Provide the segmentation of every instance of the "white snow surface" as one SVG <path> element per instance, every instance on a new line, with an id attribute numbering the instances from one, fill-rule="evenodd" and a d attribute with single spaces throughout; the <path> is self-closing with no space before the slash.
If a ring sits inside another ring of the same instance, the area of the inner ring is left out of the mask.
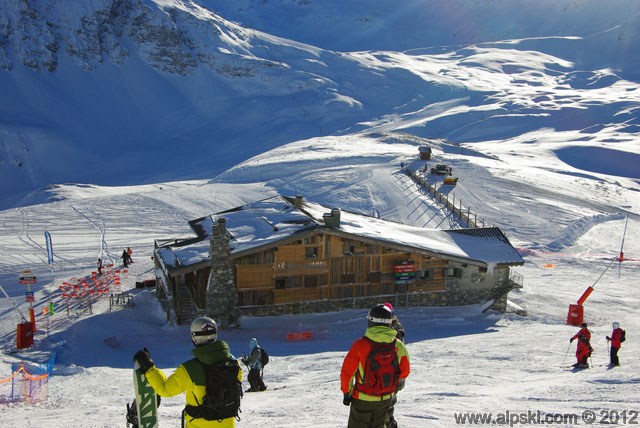
<path id="1" fill-rule="evenodd" d="M 66 174 L 39 173 L 33 164 L 22 176 L 7 168 L 5 186 L 17 177 L 23 190 L 51 177 L 88 177 L 84 184 L 55 184 L 22 198 L 3 196 L 0 214 L 0 284 L 12 298 L 0 297 L 0 379 L 7 378 L 14 362 L 42 363 L 57 356 L 46 399 L 35 403 L 0 402 L 1 427 L 123 427 L 125 407 L 133 398 L 131 356 L 144 345 L 167 375 L 191 355 L 188 327 L 171 325 L 151 289 L 136 289 L 135 282 L 153 277 L 153 240 L 194 236 L 186 221 L 273 196 L 302 194 L 306 200 L 424 228 L 458 228 L 458 221 L 400 170 L 401 162 L 416 170 L 425 164 L 417 159 L 420 145 L 432 146 L 434 162 L 450 164 L 459 180 L 456 187 L 435 186 L 488 225 L 499 226 L 524 258 L 525 265 L 515 270 L 524 277 L 524 288 L 511 292 L 512 308 L 525 308 L 528 316 L 483 312 L 484 307 L 406 308 L 401 299 L 392 302 L 406 330 L 412 370 L 395 410 L 401 428 L 456 427 L 455 413 L 505 412 L 577 415 L 577 423 L 555 423 L 551 426 L 586 425 L 580 415 L 591 410 L 603 424 L 608 411 L 638 412 L 640 373 L 638 333 L 640 329 L 640 139 L 638 135 L 637 21 L 634 2 L 610 2 L 609 15 L 594 2 L 557 1 L 518 2 L 520 30 L 505 39 L 496 29 L 509 20 L 503 1 L 451 2 L 441 2 L 439 27 L 449 31 L 423 51 L 411 38 L 401 39 L 407 51 L 392 50 L 394 39 L 384 24 L 397 2 L 379 1 L 378 7 L 356 15 L 357 2 L 343 15 L 328 5 L 319 24 L 304 12 L 321 2 L 214 2 L 229 19 L 248 22 L 275 45 L 285 37 L 299 40 L 295 47 L 306 53 L 292 62 L 309 64 L 310 75 L 329 65 L 335 71 L 320 81 L 339 107 L 330 122 L 337 135 L 325 136 L 303 120 L 264 144 L 246 109 L 234 105 L 217 123 L 228 122 L 227 137 L 236 128 L 248 128 L 239 140 L 254 157 L 229 165 L 227 159 L 198 156 L 200 145 L 182 156 L 221 173 L 210 179 L 184 181 L 182 172 L 172 172 L 156 150 L 136 149 L 123 165 L 113 149 L 99 153 L 101 168 L 84 168 L 80 174 L 68 174 L 70 162 L 87 157 L 51 143 L 34 154 L 24 149 L 22 137 L 58 142 L 61 134 L 33 124 L 31 133 L 20 130 L 4 142 L 5 152 L 29 163 L 41 158 Z M 240 327 L 219 333 L 237 357 L 248 351 L 248 340 L 255 336 L 273 358 L 265 370 L 268 392 L 245 395 L 239 427 L 345 427 L 349 409 L 343 405 L 338 380 L 342 361 L 351 343 L 365 332 L 365 309 L 330 313 L 242 319 Z M 75 302 L 68 311 L 58 289 L 65 282 L 91 275 L 98 256 L 117 265 L 123 248 L 132 247 L 134 262 L 114 290 L 133 293 L 135 307 L 110 309 L 106 296 L 95 300 L 90 314 Z M 85 115 L 105 113 L 100 106 L 85 112 L 59 94 L 51 76 L 27 72 L 2 86 L 46 93 L 42 101 L 61 108 L 35 112 L 26 105 L 6 129 L 61 114 L 66 123 L 83 123 Z M 585 319 L 593 333 L 593 368 L 575 373 L 564 367 L 574 363 L 575 345 L 567 341 L 578 329 L 565 324 L 568 309 L 590 285 L 595 289 L 585 304 Z M 38 277 L 34 290 L 38 329 L 33 348 L 15 350 L 16 326 L 29 308 L 19 276 L 27 268 Z M 619 321 L 629 336 L 620 353 L 621 367 L 609 370 L 606 340 L 613 321 Z M 159 409 L 161 427 L 178 427 L 185 397 L 165 398 Z M 119 186 L 98 185 L 110 173 L 134 168 L 143 164 L 142 181 L 114 179 Z M 287 4 L 299 15 L 250 14 L 250 10 Z M 338 128 L 349 121 L 336 118 L 364 105 L 369 109 L 357 125 Z M 355 41 L 334 36 L 355 22 L 368 36 Z M 53 269 L 47 264 L 44 231 L 51 233 L 54 253 Z M 288 332 L 312 331 L 312 340 L 288 342 Z M 127 97 L 148 106 L 154 98 L 132 90 Z M 312 44 L 328 50 L 362 45 L 362 50 L 345 53 L 313 50 Z M 200 130 L 200 125 L 184 120 L 189 108 L 170 121 Z M 203 94 L 199 108 L 227 105 Z M 50 301 L 56 305 L 56 314 L 46 319 L 39 314 Z M 292 17 L 290 32 L 267 27 Z M 270 95 L 279 90 L 276 80 L 266 80 Z M 167 179 L 144 185 L 152 172 Z M 110 83 L 97 93 L 110 100 Z M 413 7 L 397 13 L 420 18 Z M 301 116 L 320 111 L 290 108 Z M 380 51 L 363 50 L 372 39 Z M 145 135 L 132 121 L 125 128 Z M 84 73 L 77 88 L 89 87 Z M 626 261 L 614 262 L 623 247 Z M 213 128 L 205 127 L 197 135 L 210 135 Z M 288 136 L 290 143 L 269 151 Z M 267 115 L 275 130 L 282 123 Z M 77 76 L 65 65 L 63 76 Z M 318 100 L 301 99 L 308 108 Z M 193 2 L 145 2 L 184 5 Z M 201 167 L 196 176 L 209 177 Z M 87 9 L 104 2 L 87 2 Z M 174 102 L 162 107 L 173 112 Z M 95 77 L 110 74 L 98 69 Z"/>

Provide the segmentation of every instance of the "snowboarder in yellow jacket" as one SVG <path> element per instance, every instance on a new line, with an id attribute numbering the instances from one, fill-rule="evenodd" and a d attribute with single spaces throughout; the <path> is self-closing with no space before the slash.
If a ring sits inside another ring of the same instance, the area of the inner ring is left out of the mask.
<path id="1" fill-rule="evenodd" d="M 186 392 L 186 406 L 197 406 L 202 403 L 206 392 L 206 374 L 203 366 L 199 362 L 210 365 L 222 362 L 232 357 L 227 342 L 217 339 L 217 326 L 214 320 L 207 317 L 198 317 L 191 323 L 191 337 L 195 347 L 192 351 L 195 358 L 181 364 L 171 376 L 167 378 L 163 372 L 156 367 L 147 351 L 138 351 L 133 358 L 138 362 L 148 381 L 158 395 L 162 397 L 170 397 Z M 210 421 L 200 418 L 192 418 L 184 414 L 185 428 L 235 428 L 235 418 L 231 417 L 218 421 Z M 238 372 L 238 381 L 242 381 L 242 371 L 241 368 Z"/>

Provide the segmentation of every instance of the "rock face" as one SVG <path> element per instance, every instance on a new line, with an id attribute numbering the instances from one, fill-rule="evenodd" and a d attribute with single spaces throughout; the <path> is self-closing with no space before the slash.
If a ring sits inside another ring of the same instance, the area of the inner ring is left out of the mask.
<path id="1" fill-rule="evenodd" d="M 185 3 L 194 10 L 180 9 L 173 7 L 163 8 L 153 3 L 140 0 L 102 0 L 86 2 L 23 0 L 4 0 L 0 17 L 0 69 L 11 70 L 18 62 L 31 70 L 54 72 L 65 55 L 84 70 L 90 71 L 106 61 L 119 65 L 124 64 L 133 49 L 139 50 L 141 58 L 155 69 L 173 74 L 188 75 L 200 64 L 226 71 L 229 67 L 223 64 L 216 65 L 210 49 L 216 40 L 210 38 L 205 44 L 203 36 L 227 35 L 237 40 L 243 39 L 245 31 L 231 26 L 212 12 L 193 4 Z M 195 8 L 199 14 L 194 15 Z"/>

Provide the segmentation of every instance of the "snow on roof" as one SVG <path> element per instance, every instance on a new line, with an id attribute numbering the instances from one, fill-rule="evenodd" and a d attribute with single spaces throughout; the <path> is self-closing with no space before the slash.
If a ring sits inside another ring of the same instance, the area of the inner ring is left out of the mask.
<path id="1" fill-rule="evenodd" d="M 245 205 L 239 208 L 219 213 L 214 216 L 215 219 L 222 217 L 226 218 L 226 226 L 231 238 L 230 246 L 232 254 L 248 250 L 257 247 L 276 242 L 289 237 L 296 233 L 316 228 L 318 223 L 298 209 L 284 198 L 279 196 Z"/>
<path id="2" fill-rule="evenodd" d="M 522 264 L 523 260 L 504 235 L 497 228 L 481 229 L 473 229 L 487 231 L 483 234 L 463 233 L 457 230 L 449 230 L 427 229 L 358 214 L 342 211 L 339 230 L 344 233 L 383 242 L 387 242 L 391 245 L 400 245 L 413 248 L 419 251 L 434 253 L 445 258 L 460 258 L 492 265 L 499 264 Z M 304 209 L 316 218 L 322 218 L 323 213 L 331 211 L 321 205 L 305 202 Z"/>
<path id="3" fill-rule="evenodd" d="M 159 248 L 157 253 L 165 265 L 172 268 L 192 265 L 209 259 L 209 239 L 212 225 L 220 218 L 225 218 L 227 231 L 230 237 L 230 248 L 232 255 L 273 244 L 301 232 L 322 228 L 357 237 L 365 238 L 392 245 L 412 248 L 419 252 L 427 252 L 447 259 L 458 259 L 490 265 L 503 264 L 522 264 L 523 260 L 498 228 L 482 229 L 474 229 L 474 233 L 457 230 L 448 230 L 426 229 L 349 212 L 341 211 L 339 228 L 331 229 L 324 224 L 323 216 L 332 210 L 319 204 L 304 201 L 300 210 L 291 201 L 281 196 L 277 196 L 222 212 L 190 222 L 192 228 L 200 238 L 187 245 L 175 245 Z"/>

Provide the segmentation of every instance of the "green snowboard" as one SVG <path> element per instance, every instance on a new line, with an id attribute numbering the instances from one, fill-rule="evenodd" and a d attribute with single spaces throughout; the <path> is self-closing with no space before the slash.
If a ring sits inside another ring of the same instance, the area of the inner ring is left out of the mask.
<path id="1" fill-rule="evenodd" d="M 156 394 L 144 375 L 141 370 L 138 363 L 134 361 L 134 368 L 133 373 L 135 392 L 135 402 L 138 419 L 137 420 L 139 428 L 157 428 L 158 426 L 157 401 L 158 402 Z"/>

